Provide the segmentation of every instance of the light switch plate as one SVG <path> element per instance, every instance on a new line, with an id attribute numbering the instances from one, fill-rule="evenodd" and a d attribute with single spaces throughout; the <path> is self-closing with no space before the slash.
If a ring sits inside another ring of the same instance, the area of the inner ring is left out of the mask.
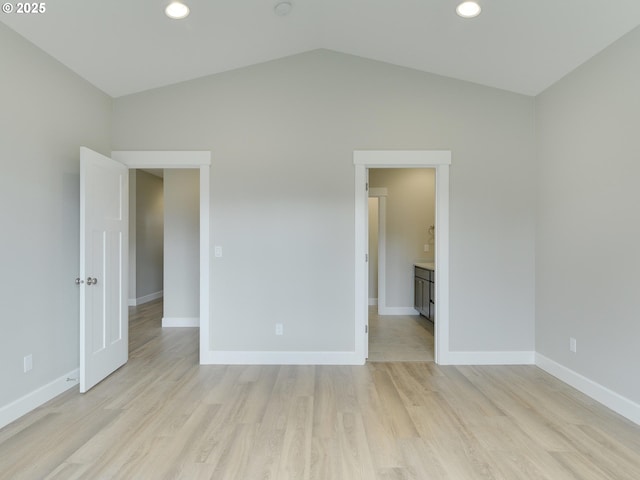
<path id="1" fill-rule="evenodd" d="M 26 373 L 31 370 L 32 370 L 33 366 L 33 359 L 31 354 L 30 354 L 24 357 L 24 372 Z"/>
<path id="2" fill-rule="evenodd" d="M 215 246 L 214 249 L 214 256 L 218 258 L 222 257 L 222 247 L 220 246 Z"/>

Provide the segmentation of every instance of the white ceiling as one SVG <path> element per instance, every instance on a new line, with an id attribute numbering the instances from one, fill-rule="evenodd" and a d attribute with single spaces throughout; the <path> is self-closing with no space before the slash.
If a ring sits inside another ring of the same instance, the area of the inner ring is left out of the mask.
<path id="1" fill-rule="evenodd" d="M 50 0 L 43 14 L 0 14 L 0 20 L 111 96 L 116 97 L 319 48 L 329 49 L 530 95 L 537 94 L 585 61 L 640 24 L 640 0 L 480 0 L 484 12 L 476 19 L 466 20 L 455 15 L 456 0 L 291 0 L 294 5 L 292 13 L 284 18 L 272 13 L 277 0 L 184 0 L 191 7 L 191 15 L 183 21 L 169 20 L 162 11 L 168 0 Z"/>

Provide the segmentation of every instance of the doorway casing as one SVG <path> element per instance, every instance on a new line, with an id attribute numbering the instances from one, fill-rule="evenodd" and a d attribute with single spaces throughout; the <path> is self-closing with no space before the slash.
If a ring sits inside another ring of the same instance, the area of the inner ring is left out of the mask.
<path id="1" fill-rule="evenodd" d="M 210 326 L 210 303 L 209 299 L 210 285 L 210 254 L 209 250 L 210 240 L 210 177 L 211 151 L 112 151 L 112 159 L 122 163 L 130 169 L 148 168 L 165 169 L 199 169 L 200 199 L 200 237 L 199 242 L 200 266 L 199 337 L 200 363 L 203 364 L 203 358 L 209 350 Z"/>
<path id="2" fill-rule="evenodd" d="M 368 203 L 367 180 L 369 168 L 434 168 L 436 173 L 435 257 L 436 273 L 435 289 L 437 316 L 435 324 L 435 361 L 439 364 L 450 364 L 449 345 L 449 169 L 451 162 L 451 152 L 439 150 L 372 151 L 354 151 L 353 161 L 355 166 L 355 323 L 356 355 L 365 363 L 367 352 L 366 343 L 368 327 L 368 242 L 367 217 Z"/>

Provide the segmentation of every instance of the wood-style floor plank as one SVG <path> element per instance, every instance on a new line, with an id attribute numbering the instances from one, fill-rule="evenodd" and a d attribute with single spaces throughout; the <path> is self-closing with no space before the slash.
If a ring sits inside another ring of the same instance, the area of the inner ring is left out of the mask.
<path id="1" fill-rule="evenodd" d="M 68 391 L 0 431 L 0 479 L 153 479 L 386 480 L 545 479 L 628 480 L 640 478 L 640 428 L 534 366 L 439 366 L 425 359 L 433 350 L 419 351 L 432 336 L 428 323 L 409 318 L 396 325 L 380 316 L 371 324 L 376 361 L 363 366 L 198 366 L 198 330 L 193 328 L 161 329 L 162 301 L 156 301 L 130 310 L 130 362 L 85 394 Z"/>

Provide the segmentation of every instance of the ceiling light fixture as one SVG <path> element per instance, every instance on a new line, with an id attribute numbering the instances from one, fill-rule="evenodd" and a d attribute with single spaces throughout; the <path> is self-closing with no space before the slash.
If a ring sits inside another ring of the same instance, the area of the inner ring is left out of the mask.
<path id="1" fill-rule="evenodd" d="M 284 16 L 288 15 L 291 11 L 293 7 L 292 3 L 287 1 L 282 1 L 284 2 L 280 2 L 275 5 L 274 10 L 275 14 L 279 16 Z"/>
<path id="2" fill-rule="evenodd" d="M 461 17 L 466 18 L 473 18 L 478 16 L 481 12 L 481 7 L 477 2 L 473 1 L 464 1 L 458 5 L 456 9 L 456 13 Z"/>
<path id="3" fill-rule="evenodd" d="M 180 2 L 174 1 L 168 5 L 165 9 L 165 13 L 169 18 L 174 19 L 182 19 L 188 16 L 190 12 L 190 10 L 188 6 Z"/>

